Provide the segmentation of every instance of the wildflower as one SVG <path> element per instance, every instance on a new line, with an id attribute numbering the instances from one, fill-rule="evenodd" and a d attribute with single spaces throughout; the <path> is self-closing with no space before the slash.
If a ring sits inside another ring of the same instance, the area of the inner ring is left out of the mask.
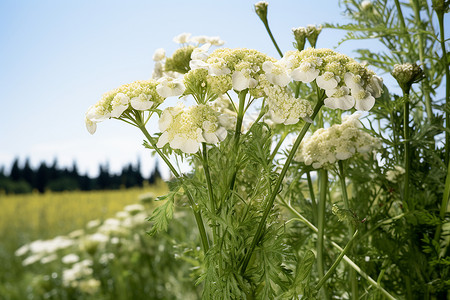
<path id="1" fill-rule="evenodd" d="M 396 63 L 392 72 L 392 76 L 395 78 L 405 94 L 409 94 L 410 89 L 413 83 L 417 83 L 424 78 L 424 74 L 422 69 L 416 64 L 406 63 L 400 65 Z"/>
<path id="2" fill-rule="evenodd" d="M 175 43 L 182 44 L 188 43 L 190 40 L 191 33 L 181 33 L 173 38 L 173 40 Z"/>
<path id="3" fill-rule="evenodd" d="M 156 49 L 153 56 L 153 60 L 157 62 L 158 62 L 164 59 L 165 57 L 165 50 L 163 48 L 160 48 Z"/>
<path id="4" fill-rule="evenodd" d="M 267 96 L 267 103 L 269 108 L 269 112 L 271 116 L 274 123 L 280 124 L 282 123 L 286 125 L 294 124 L 298 122 L 300 118 L 305 118 L 310 116 L 313 112 L 311 105 L 308 100 L 300 99 L 296 99 L 282 87 L 276 85 L 272 85 L 265 83 L 265 79 L 262 75 L 260 78 L 264 86 L 264 91 Z"/>
<path id="5" fill-rule="evenodd" d="M 183 82 L 183 78 L 178 79 L 174 79 L 169 77 L 163 77 L 158 80 L 158 84 L 156 88 L 157 93 L 162 97 L 165 98 L 173 96 L 177 96 L 181 95 L 185 91 L 185 87 Z"/>
<path id="6" fill-rule="evenodd" d="M 345 110 L 354 107 L 358 110 L 369 111 L 373 106 L 376 98 L 381 95 L 383 86 L 381 78 L 377 76 L 363 64 L 358 63 L 349 57 L 329 49 L 319 49 L 309 48 L 302 51 L 288 51 L 283 58 L 292 78 L 297 81 L 301 81 L 305 83 L 315 81 L 318 87 L 324 90 L 327 96 L 324 101 L 325 106 L 334 109 L 339 108 Z"/>
<path id="7" fill-rule="evenodd" d="M 326 129 L 322 128 L 318 130 L 311 136 L 303 140 L 294 158 L 294 160 L 310 165 L 314 168 L 321 168 L 334 163 L 338 160 L 345 160 L 350 158 L 357 153 L 366 153 L 379 147 L 380 145 L 379 141 L 360 129 L 361 125 L 358 112 L 343 119 L 343 124 L 336 124 Z"/>
<path id="8" fill-rule="evenodd" d="M 245 70 L 239 71 L 235 71 L 232 76 L 232 83 L 233 89 L 239 92 L 240 91 L 250 88 L 255 88 L 257 85 L 258 81 L 251 76 L 251 72 L 250 68 Z"/>
<path id="9" fill-rule="evenodd" d="M 89 108 L 86 114 L 85 121 L 87 130 L 92 134 L 96 131 L 96 124 L 104 120 L 112 117 L 116 118 L 120 118 L 125 111 L 131 108 L 138 110 L 147 110 L 158 105 L 163 102 L 164 98 L 157 93 L 156 89 L 158 82 L 152 80 L 146 80 L 136 81 L 132 83 L 121 86 L 104 94 L 99 102 Z"/>
<path id="10" fill-rule="evenodd" d="M 159 127 L 162 133 L 156 146 L 161 147 L 169 143 L 170 147 L 174 149 L 179 149 L 185 153 L 196 153 L 199 149 L 199 144 L 203 142 L 214 144 L 225 139 L 227 132 L 225 128 L 220 123 L 219 114 L 207 105 L 199 105 L 184 109 L 184 105 L 181 103 L 175 107 L 170 107 L 164 110 L 159 121 Z"/>
<path id="11" fill-rule="evenodd" d="M 278 86 L 285 87 L 291 80 L 290 76 L 288 74 L 286 67 L 281 63 L 280 62 L 274 63 L 271 61 L 267 61 L 263 63 L 262 68 L 264 70 L 267 80 L 271 83 Z"/>
<path id="12" fill-rule="evenodd" d="M 321 25 L 317 26 L 313 25 L 308 25 L 306 29 L 307 33 L 307 35 L 306 36 L 312 48 L 316 46 L 317 39 L 322 29 L 322 27 Z"/>
<path id="13" fill-rule="evenodd" d="M 293 32 L 296 43 L 295 46 L 299 51 L 302 51 L 304 48 L 306 42 L 307 32 L 306 28 L 304 27 L 299 27 L 297 28 L 292 28 L 292 32 Z"/>
<path id="14" fill-rule="evenodd" d="M 124 207 L 124 211 L 128 212 L 130 215 L 134 215 L 145 210 L 145 207 L 143 205 L 139 204 L 132 204 Z"/>
<path id="15" fill-rule="evenodd" d="M 65 264 L 72 264 L 78 262 L 80 258 L 78 255 L 71 253 L 72 254 L 68 254 L 63 257 L 62 257 L 61 261 Z"/>
<path id="16" fill-rule="evenodd" d="M 99 289 L 101 285 L 101 282 L 98 280 L 93 278 L 89 278 L 89 279 L 77 281 L 77 288 L 82 292 L 88 294 L 95 294 Z"/>
<path id="17" fill-rule="evenodd" d="M 268 2 L 264 1 L 259 1 L 254 5 L 256 14 L 259 16 L 259 17 L 264 23 L 267 22 L 267 12 Z"/>
<path id="18" fill-rule="evenodd" d="M 405 173 L 405 169 L 403 167 L 399 166 L 394 166 L 394 169 L 392 170 L 388 170 L 386 173 L 386 179 L 391 182 L 396 183 L 398 178 L 399 177 L 403 174 Z"/>

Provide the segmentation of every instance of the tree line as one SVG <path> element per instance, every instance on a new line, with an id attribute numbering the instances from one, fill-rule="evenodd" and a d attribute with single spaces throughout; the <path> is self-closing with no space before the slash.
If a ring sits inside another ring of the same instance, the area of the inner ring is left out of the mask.
<path id="1" fill-rule="evenodd" d="M 119 173 L 115 174 L 111 173 L 108 164 L 99 166 L 99 173 L 97 177 L 90 177 L 86 174 L 80 174 L 76 162 L 70 167 L 59 168 L 56 158 L 52 164 L 41 162 L 38 167 L 32 169 L 28 157 L 22 166 L 17 157 L 13 162 L 8 176 L 3 165 L 0 169 L 0 190 L 7 194 L 29 193 L 36 191 L 43 193 L 46 191 L 64 191 L 79 190 L 83 191 L 98 190 L 107 190 L 136 187 L 142 187 L 145 183 L 154 184 L 161 176 L 157 163 L 148 178 L 142 177 L 140 159 L 134 166 L 132 163 L 125 165 Z"/>

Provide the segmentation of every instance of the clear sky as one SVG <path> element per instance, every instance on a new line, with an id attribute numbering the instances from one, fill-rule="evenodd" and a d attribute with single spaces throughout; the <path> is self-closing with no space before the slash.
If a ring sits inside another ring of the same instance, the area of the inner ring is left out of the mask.
<path id="1" fill-rule="evenodd" d="M 143 137 L 135 128 L 116 120 L 109 120 L 99 124 L 96 133 L 92 136 L 85 130 L 84 119 L 86 109 L 98 101 L 103 93 L 122 84 L 151 77 L 153 67 L 152 54 L 158 48 L 164 48 L 169 56 L 178 46 L 171 39 L 184 31 L 199 35 L 219 36 L 226 41 L 225 47 L 240 47 L 253 48 L 277 58 L 277 54 L 253 8 L 255 1 L 243 0 L 212 1 L 201 0 L 179 1 L 170 0 L 162 1 L 140 0 L 121 1 L 105 0 L 52 1 L 0 0 L 0 102 L 1 106 L 0 131 L 0 164 L 8 170 L 14 158 L 19 157 L 22 162 L 29 157 L 33 167 L 44 160 L 50 163 L 56 158 L 59 166 L 71 166 L 75 160 L 80 171 L 96 175 L 100 163 L 108 162 L 112 171 L 117 171 L 127 163 L 136 161 L 140 157 L 145 175 L 149 173 L 153 165 L 153 159 L 148 151 L 141 146 Z M 326 22 L 346 23 L 336 0 L 301 0 L 283 1 L 269 1 L 269 20 L 273 32 L 283 52 L 292 49 L 293 37 L 290 28 Z M 344 34 L 340 31 L 325 29 L 319 38 L 317 47 L 333 48 Z M 350 56 L 355 47 L 352 41 L 336 49 Z M 153 122 L 148 129 L 152 132 L 158 131 Z"/>

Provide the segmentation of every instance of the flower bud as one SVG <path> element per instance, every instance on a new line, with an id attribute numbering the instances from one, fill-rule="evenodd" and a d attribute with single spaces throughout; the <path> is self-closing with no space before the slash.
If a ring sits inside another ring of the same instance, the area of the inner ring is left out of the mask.
<path id="1" fill-rule="evenodd" d="M 259 17 L 264 23 L 267 22 L 267 12 L 268 2 L 264 1 L 259 1 L 254 5 L 256 14 L 259 16 Z"/>
<path id="2" fill-rule="evenodd" d="M 304 48 L 306 41 L 307 33 L 307 29 L 304 27 L 299 27 L 297 28 L 292 28 L 292 32 L 293 32 L 296 43 L 295 46 L 299 51 L 302 51 Z"/>
<path id="3" fill-rule="evenodd" d="M 321 25 L 317 26 L 313 25 L 308 25 L 306 29 L 307 33 L 307 38 L 311 46 L 311 47 L 315 48 L 318 36 L 320 33 L 322 29 L 322 27 Z"/>
<path id="4" fill-rule="evenodd" d="M 406 63 L 404 64 L 396 64 L 391 74 L 395 78 L 405 94 L 409 94 L 410 89 L 413 83 L 417 83 L 424 78 L 424 74 L 422 69 L 416 64 Z"/>

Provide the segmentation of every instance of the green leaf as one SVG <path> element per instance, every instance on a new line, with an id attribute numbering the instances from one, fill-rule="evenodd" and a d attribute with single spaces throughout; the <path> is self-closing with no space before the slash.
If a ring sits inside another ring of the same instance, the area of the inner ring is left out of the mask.
<path id="1" fill-rule="evenodd" d="M 295 285 L 301 285 L 304 280 L 308 277 L 310 273 L 315 260 L 315 256 L 313 252 L 310 250 L 308 250 L 303 257 L 297 268 L 295 278 Z"/>
<path id="2" fill-rule="evenodd" d="M 169 193 L 168 195 L 159 197 L 161 201 L 164 196 L 166 200 L 167 198 L 167 202 L 160 206 L 155 209 L 152 214 L 148 219 L 148 221 L 153 222 L 153 227 L 146 233 L 152 236 L 158 232 L 163 231 L 167 231 L 169 221 L 173 218 L 174 204 L 174 197 L 175 193 Z"/>

